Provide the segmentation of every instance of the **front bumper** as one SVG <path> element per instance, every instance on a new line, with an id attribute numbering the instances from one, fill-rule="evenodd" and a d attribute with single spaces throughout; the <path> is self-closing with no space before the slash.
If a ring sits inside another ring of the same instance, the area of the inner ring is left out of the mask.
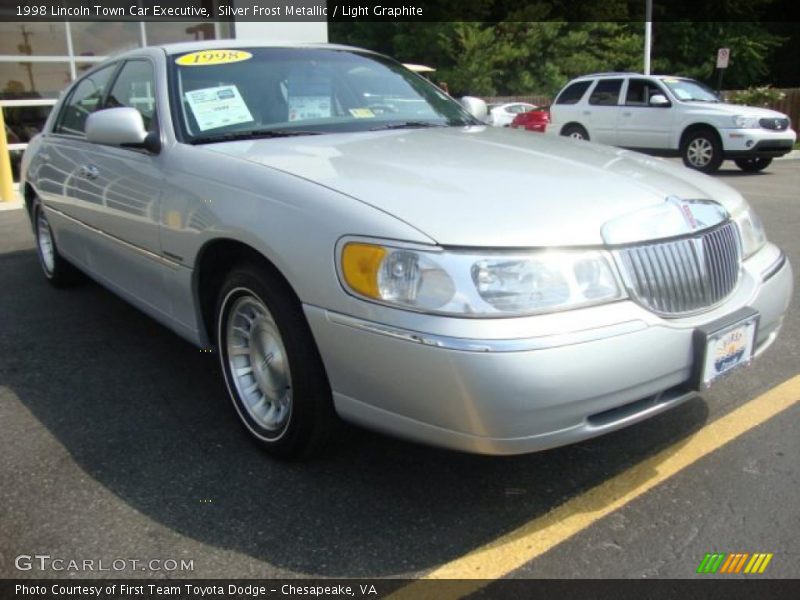
<path id="1" fill-rule="evenodd" d="M 560 314 L 494 322 L 502 338 L 489 335 L 473 336 L 476 331 L 486 332 L 492 320 L 450 319 L 405 315 L 409 319 L 427 319 L 428 328 L 403 327 L 343 315 L 308 305 L 304 308 L 327 369 L 337 411 L 344 419 L 398 436 L 443 447 L 484 454 L 519 454 L 573 443 L 635 423 L 685 401 L 695 394 L 689 384 L 693 369 L 693 331 L 747 305 L 761 313 L 756 352 L 760 353 L 775 339 L 792 292 L 792 269 L 776 247 L 769 245 L 745 263 L 738 287 L 723 305 L 701 315 L 682 319 L 662 319 L 630 301 Z M 543 335 L 506 336 L 505 331 L 517 320 L 522 332 L 541 331 Z"/>
<path id="2" fill-rule="evenodd" d="M 797 137 L 794 131 L 790 129 L 781 132 L 762 129 L 729 129 L 720 131 L 723 144 L 723 154 L 726 159 L 745 158 L 772 158 L 785 155 L 792 150 Z"/>

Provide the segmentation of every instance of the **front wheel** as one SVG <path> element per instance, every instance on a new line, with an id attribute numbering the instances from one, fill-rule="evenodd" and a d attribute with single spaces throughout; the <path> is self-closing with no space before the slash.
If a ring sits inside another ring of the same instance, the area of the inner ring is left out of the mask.
<path id="1" fill-rule="evenodd" d="M 772 161 L 772 158 L 745 158 L 737 159 L 734 161 L 738 168 L 746 172 L 757 172 L 761 171 L 770 165 Z"/>
<path id="2" fill-rule="evenodd" d="M 335 418 L 329 385 L 321 359 L 299 303 L 284 281 L 269 269 L 256 265 L 244 265 L 232 271 L 220 290 L 216 312 L 218 349 L 226 386 L 238 416 L 249 432 L 266 451 L 281 458 L 300 458 L 312 455 L 324 445 Z"/>
<path id="3" fill-rule="evenodd" d="M 723 160 L 721 144 L 715 132 L 709 129 L 702 129 L 688 134 L 685 138 L 681 148 L 681 153 L 684 165 L 690 168 L 706 173 L 711 173 L 716 171 L 720 166 Z"/>

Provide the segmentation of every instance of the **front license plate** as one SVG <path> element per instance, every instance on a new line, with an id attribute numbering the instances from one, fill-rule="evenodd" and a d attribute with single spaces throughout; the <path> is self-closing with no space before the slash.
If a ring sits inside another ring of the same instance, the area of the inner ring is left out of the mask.
<path id="1" fill-rule="evenodd" d="M 705 389 L 711 386 L 715 380 L 737 368 L 749 365 L 752 359 L 754 349 L 759 318 L 759 314 L 751 309 L 743 309 L 723 321 L 712 323 L 696 331 L 696 348 L 703 351 L 697 353 L 700 357 L 696 382 L 699 389 Z"/>

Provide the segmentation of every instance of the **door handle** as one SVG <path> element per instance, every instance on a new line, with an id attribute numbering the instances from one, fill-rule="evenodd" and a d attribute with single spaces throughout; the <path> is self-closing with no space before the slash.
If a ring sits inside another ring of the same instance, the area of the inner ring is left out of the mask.
<path id="1" fill-rule="evenodd" d="M 591 115 L 591 111 L 588 110 L 584 110 L 582 114 L 585 115 Z"/>
<path id="2" fill-rule="evenodd" d="M 633 114 L 629 111 L 622 112 L 623 116 L 629 117 Z"/>
<path id="3" fill-rule="evenodd" d="M 80 167 L 79 172 L 81 176 L 91 180 L 97 179 L 99 176 L 99 170 L 96 166 L 92 165 L 85 165 Z"/>

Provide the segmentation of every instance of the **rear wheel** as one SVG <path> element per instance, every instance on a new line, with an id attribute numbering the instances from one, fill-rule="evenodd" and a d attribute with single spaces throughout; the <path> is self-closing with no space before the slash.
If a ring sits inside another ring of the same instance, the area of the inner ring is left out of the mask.
<path id="1" fill-rule="evenodd" d="M 299 303 L 284 281 L 271 270 L 255 264 L 249 264 L 233 269 L 220 290 L 217 305 L 217 339 L 221 364 L 227 388 L 237 414 L 249 432 L 266 451 L 281 458 L 300 458 L 312 455 L 324 445 L 335 419 L 330 390 L 323 364 Z"/>
<path id="2" fill-rule="evenodd" d="M 699 129 L 685 135 L 681 148 L 681 153 L 684 164 L 688 167 L 702 172 L 709 173 L 715 172 L 723 162 L 722 147 L 716 132 L 710 129 Z"/>
<path id="3" fill-rule="evenodd" d="M 562 131 L 560 135 L 580 140 L 591 141 L 588 132 L 580 125 L 574 124 L 566 126 Z"/>
<path id="4" fill-rule="evenodd" d="M 746 172 L 757 172 L 761 171 L 770 165 L 772 161 L 772 158 L 760 158 L 757 157 L 753 158 L 745 158 L 737 159 L 734 161 L 738 168 Z"/>
<path id="5" fill-rule="evenodd" d="M 50 284 L 59 288 L 73 285 L 82 279 L 81 273 L 60 255 L 47 217 L 39 200 L 34 198 L 32 209 L 33 222 L 37 253 L 42 271 Z"/>

